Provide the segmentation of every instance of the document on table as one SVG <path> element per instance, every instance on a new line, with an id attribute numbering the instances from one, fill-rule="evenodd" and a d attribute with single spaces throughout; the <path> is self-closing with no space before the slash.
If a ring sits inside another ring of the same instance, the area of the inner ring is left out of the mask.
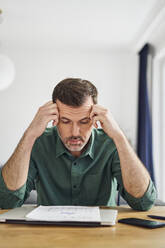
<path id="1" fill-rule="evenodd" d="M 47 221 L 68 222 L 66 221 L 75 222 L 101 222 L 101 219 L 99 207 L 94 207 L 76 206 L 39 206 L 26 215 L 26 219 L 28 220 Z"/>

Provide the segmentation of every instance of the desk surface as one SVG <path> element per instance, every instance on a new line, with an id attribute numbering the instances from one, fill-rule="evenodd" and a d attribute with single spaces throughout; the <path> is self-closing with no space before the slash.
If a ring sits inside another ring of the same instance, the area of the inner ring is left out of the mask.
<path id="1" fill-rule="evenodd" d="M 9 224 L 0 224 L 0 247 L 5 248 L 43 248 L 41 247 L 48 248 L 93 248 L 138 248 L 165 248 L 165 227 L 161 228 L 153 229 L 147 229 L 140 227 L 132 226 L 124 224 L 117 223 L 116 226 L 110 227 L 67 227 L 45 226 L 37 226 Z M 163 215 L 165 216 L 165 205 L 160 207 L 154 207 L 150 210 L 146 212 L 141 212 L 135 211 L 127 207 L 117 207 L 118 211 L 118 219 L 120 218 L 137 217 L 142 218 L 151 219 L 147 217 L 148 214 Z M 4 210 L 0 210 L 0 214 L 6 211 Z"/>

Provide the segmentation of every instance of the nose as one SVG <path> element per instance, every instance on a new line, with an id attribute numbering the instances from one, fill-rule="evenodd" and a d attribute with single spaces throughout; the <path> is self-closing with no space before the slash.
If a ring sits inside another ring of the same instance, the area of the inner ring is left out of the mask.
<path id="1" fill-rule="evenodd" d="M 79 136 L 80 134 L 80 127 L 75 123 L 73 123 L 72 128 L 72 135 L 75 136 Z"/>

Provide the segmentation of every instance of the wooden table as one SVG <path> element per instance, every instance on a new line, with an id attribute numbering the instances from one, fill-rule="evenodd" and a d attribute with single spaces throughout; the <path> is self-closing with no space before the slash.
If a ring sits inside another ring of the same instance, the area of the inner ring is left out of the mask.
<path id="1" fill-rule="evenodd" d="M 67 227 L 45 226 L 37 226 L 14 224 L 0 224 L 0 248 L 32 248 L 36 247 L 41 248 L 109 248 L 147 248 L 165 248 L 165 227 L 154 229 L 147 229 L 140 227 L 132 226 L 124 224 L 117 223 L 116 226 L 110 227 Z M 154 207 L 149 211 L 145 212 L 141 212 L 135 211 L 127 207 L 120 207 L 114 208 L 119 210 L 118 218 L 136 217 L 148 219 L 147 216 L 149 214 L 161 215 L 165 215 L 165 205 L 160 207 Z M 0 210 L 0 214 L 4 212 L 4 210 Z"/>

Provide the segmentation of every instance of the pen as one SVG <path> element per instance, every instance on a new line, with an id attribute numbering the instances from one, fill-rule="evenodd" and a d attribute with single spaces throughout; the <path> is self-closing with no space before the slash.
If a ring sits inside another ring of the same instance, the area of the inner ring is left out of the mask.
<path id="1" fill-rule="evenodd" d="M 165 220 L 165 216 L 161 216 L 153 215 L 148 215 L 148 217 L 155 219 Z"/>

